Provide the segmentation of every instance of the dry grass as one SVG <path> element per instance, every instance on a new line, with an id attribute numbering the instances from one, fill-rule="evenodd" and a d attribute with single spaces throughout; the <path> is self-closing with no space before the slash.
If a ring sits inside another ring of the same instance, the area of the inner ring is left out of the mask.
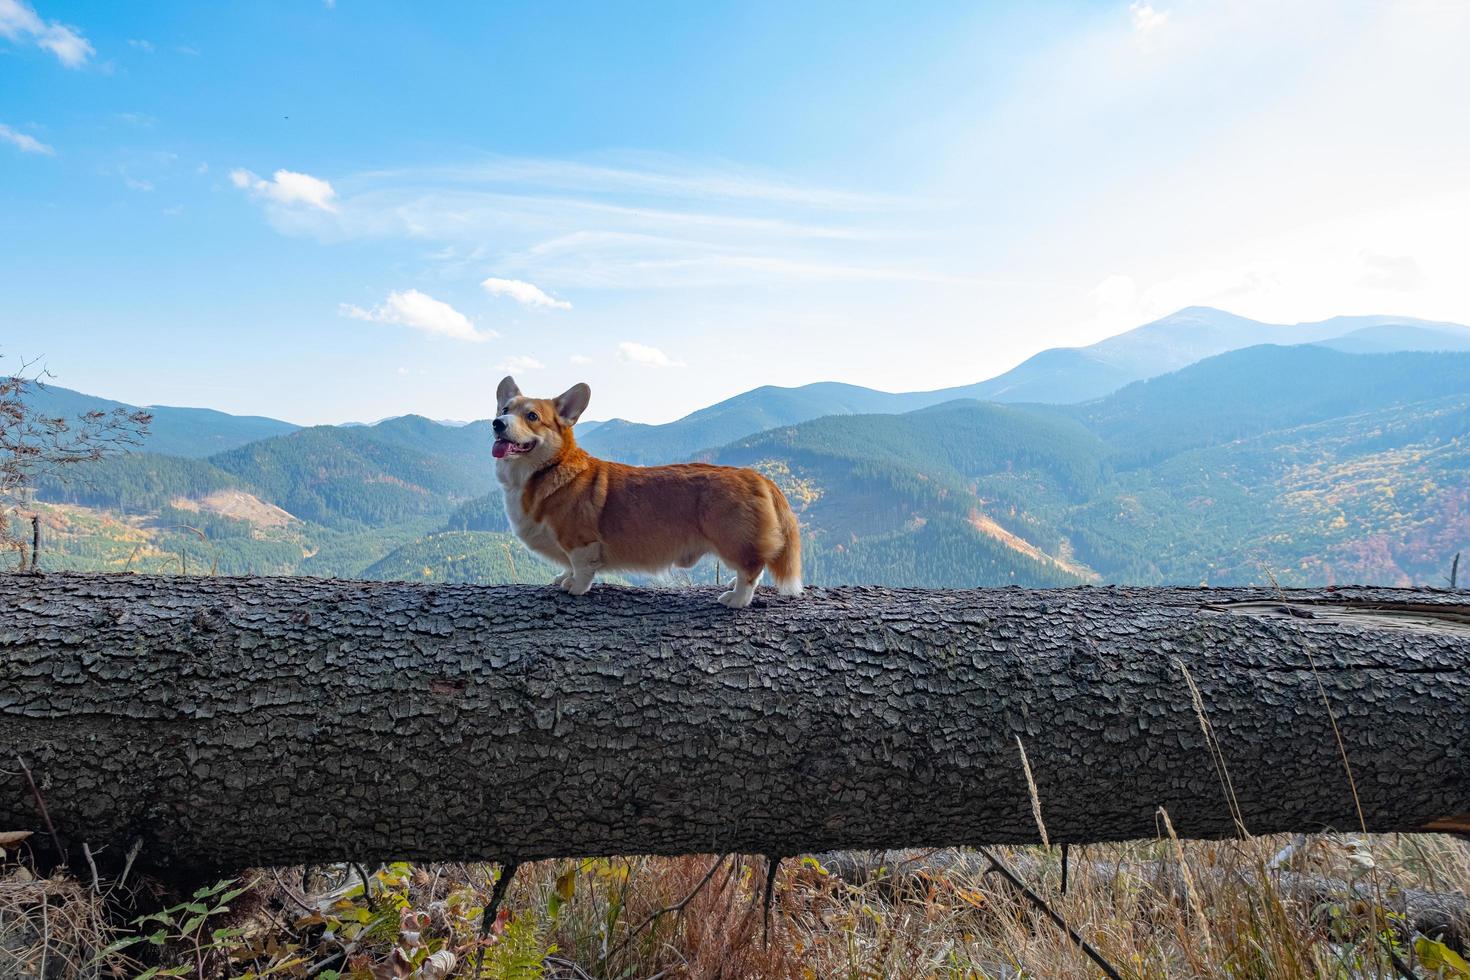
<path id="1" fill-rule="evenodd" d="M 22 868 L 12 865 L 0 879 L 0 978 L 41 977 L 58 980 L 96 976 L 95 954 L 111 938 L 112 931 L 100 898 L 76 879 L 63 874 L 47 878 L 35 878 Z"/>
<path id="2" fill-rule="evenodd" d="M 591 976 L 788 977 L 898 977 L 963 976 L 1096 977 L 1099 971 L 1066 936 L 975 860 L 935 874 L 905 874 L 896 861 L 893 875 L 852 885 L 803 862 L 791 861 L 781 875 L 769 947 L 762 940 L 758 899 L 764 880 L 762 861 L 747 861 L 722 890 L 711 883 L 686 910 L 604 964 L 600 960 L 601 920 L 595 913 L 608 890 L 592 875 L 584 913 L 566 909 L 552 932 L 559 946 Z M 1164 841 L 1074 849 L 1067 896 L 1060 895 L 1057 849 L 1003 849 L 1003 859 L 1027 871 L 1031 884 L 1126 977 L 1298 977 L 1394 976 L 1378 934 L 1387 930 L 1384 918 L 1358 901 L 1334 907 L 1283 892 L 1265 868 L 1286 838 L 1213 843 Z M 1464 888 L 1470 881 L 1470 847 L 1447 837 L 1427 837 L 1372 840 L 1384 889 L 1393 884 Z M 677 902 L 708 868 L 708 858 L 684 858 L 627 862 L 629 919 L 639 923 L 648 909 Z M 1312 843 L 1304 857 L 1316 870 L 1345 881 L 1364 871 L 1354 850 L 1325 837 Z M 559 866 L 534 868 L 514 897 L 528 907 L 537 907 Z M 1402 960 L 1414 958 L 1402 937 L 1396 947 Z"/>
<path id="3" fill-rule="evenodd" d="M 761 906 L 767 868 L 764 858 L 703 856 L 542 862 L 522 867 L 509 892 L 485 975 L 550 977 L 654 978 L 1098 977 L 1099 971 L 1065 935 L 971 854 L 890 855 L 883 872 L 863 877 L 831 861 L 842 876 L 810 859 L 790 859 L 780 868 L 768 941 Z M 1295 858 L 1304 868 L 1339 883 L 1372 876 L 1377 885 L 1357 895 L 1309 895 L 1283 886 L 1267 865 L 1290 840 L 1282 837 L 1219 842 L 1152 841 L 1072 848 L 1068 893 L 1061 896 L 1058 848 L 1001 848 L 997 852 L 1124 976 L 1146 978 L 1232 977 L 1277 978 L 1395 977 L 1388 948 L 1420 977 L 1457 975 L 1425 966 L 1401 925 L 1362 893 L 1392 896 L 1399 886 L 1462 892 L 1470 882 L 1470 845 L 1447 836 L 1394 835 L 1356 840 L 1312 838 Z M 319 875 L 309 895 L 300 888 L 300 872 L 265 876 L 249 902 L 218 922 L 241 929 L 208 959 L 217 975 L 247 976 L 274 963 L 280 976 L 307 976 L 321 965 L 360 978 L 410 976 L 432 952 L 453 953 L 458 976 L 467 976 L 492 875 L 483 864 L 418 867 L 396 866 L 376 872 L 371 910 L 354 874 Z M 0 881 L 0 977 L 38 975 L 43 955 L 51 977 L 129 976 L 138 970 L 114 956 L 115 974 L 95 961 L 95 950 L 114 937 L 91 890 L 68 878 L 22 881 L 13 866 Z"/>

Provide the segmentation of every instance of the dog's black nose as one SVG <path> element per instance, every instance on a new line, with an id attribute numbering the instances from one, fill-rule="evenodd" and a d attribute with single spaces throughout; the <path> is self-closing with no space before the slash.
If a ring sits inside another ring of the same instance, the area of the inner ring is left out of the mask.
<path id="1" fill-rule="evenodd" d="M 493 419 L 493 430 L 498 435 L 503 434 L 506 427 L 505 422 L 499 418 Z"/>

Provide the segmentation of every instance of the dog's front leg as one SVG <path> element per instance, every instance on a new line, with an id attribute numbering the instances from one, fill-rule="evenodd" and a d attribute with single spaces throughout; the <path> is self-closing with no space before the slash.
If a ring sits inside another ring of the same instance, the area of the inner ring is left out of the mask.
<path id="1" fill-rule="evenodd" d="M 533 549 L 536 553 L 560 569 L 553 577 L 550 584 L 554 587 L 564 590 L 571 577 L 571 562 L 565 551 L 553 540 L 544 540 L 537 543 Z"/>
<path id="2" fill-rule="evenodd" d="M 567 553 L 571 564 L 571 570 L 560 586 L 565 591 L 572 595 L 582 596 L 589 590 L 596 574 L 603 566 L 602 543 L 594 543 L 581 547 L 568 549 Z"/>

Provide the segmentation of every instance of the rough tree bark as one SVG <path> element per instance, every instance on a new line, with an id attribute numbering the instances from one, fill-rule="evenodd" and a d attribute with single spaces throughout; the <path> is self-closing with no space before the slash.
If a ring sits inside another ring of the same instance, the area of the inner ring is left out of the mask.
<path id="1" fill-rule="evenodd" d="M 831 849 L 1036 841 L 1038 833 L 1016 743 L 1024 741 L 1051 841 L 1084 842 L 1154 836 L 1161 805 L 1182 836 L 1216 837 L 1238 830 L 1184 673 L 1197 685 L 1239 812 L 1249 832 L 1343 828 L 1376 830 L 1470 830 L 1470 605 L 1463 594 L 1408 590 L 1119 589 L 928 591 L 845 587 L 729 611 L 703 591 L 640 591 L 601 586 L 582 599 L 537 587 L 436 586 L 320 580 L 52 574 L 0 577 L 0 747 L 29 764 L 40 793 L 31 793 L 13 757 L 0 762 L 0 829 L 42 828 L 35 797 L 43 798 L 60 838 L 116 858 L 141 839 L 140 863 L 183 871 L 346 859 L 529 859 L 569 855 L 745 851 L 786 855 Z M 1357 786 L 1356 804 L 1342 762 L 1345 751 Z"/>

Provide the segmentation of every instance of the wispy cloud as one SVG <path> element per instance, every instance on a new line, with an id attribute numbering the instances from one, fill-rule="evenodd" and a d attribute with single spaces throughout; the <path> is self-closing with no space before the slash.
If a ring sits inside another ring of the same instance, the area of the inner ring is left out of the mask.
<path id="1" fill-rule="evenodd" d="M 23 152 L 46 155 L 54 155 L 54 149 L 49 145 L 40 141 L 29 135 L 18 131 L 5 124 L 0 124 L 0 141 L 11 143 Z"/>
<path id="2" fill-rule="evenodd" d="M 533 357 L 522 355 L 506 358 L 497 365 L 497 370 L 502 370 L 510 373 L 536 371 L 544 369 L 545 365 Z"/>
<path id="3" fill-rule="evenodd" d="M 918 202 L 898 195 L 881 195 L 801 183 L 734 167 L 698 168 L 672 157 L 655 154 L 636 154 L 609 164 L 541 158 L 490 157 L 474 163 L 421 170 L 383 170 L 363 175 L 392 180 L 405 179 L 418 181 L 426 178 L 435 182 L 528 187 L 621 199 L 631 195 L 645 195 L 651 198 L 716 201 L 751 201 L 775 205 L 855 210 L 884 210 L 911 206 Z"/>
<path id="4" fill-rule="evenodd" d="M 401 325 L 428 333 L 465 341 L 482 342 L 498 336 L 493 330 L 479 330 L 469 318 L 449 304 L 414 289 L 390 292 L 384 303 L 369 310 L 352 304 L 340 304 L 339 311 L 342 315 L 359 320 Z"/>
<path id="5" fill-rule="evenodd" d="M 632 341 L 624 341 L 619 344 L 617 350 L 618 360 L 624 363 L 646 367 L 660 368 L 686 367 L 684 363 L 670 358 L 665 352 L 658 348 Z"/>
<path id="6" fill-rule="evenodd" d="M 30 6 L 22 0 L 0 0 L 0 35 L 16 43 L 31 43 L 54 54 L 66 68 L 81 68 L 96 50 L 77 29 L 54 21 L 46 21 Z"/>
<path id="7" fill-rule="evenodd" d="M 569 356 L 569 362 L 574 365 L 588 365 L 593 363 L 593 358 L 580 354 L 573 354 Z"/>
<path id="8" fill-rule="evenodd" d="M 145 39 L 128 39 L 128 45 L 149 54 L 154 53 L 156 49 L 152 42 Z"/>
<path id="9" fill-rule="evenodd" d="M 306 174 L 282 169 L 275 171 L 271 180 L 266 180 L 246 169 L 241 168 L 231 171 L 230 178 L 235 187 L 249 191 L 252 195 L 282 204 L 289 205 L 298 203 L 327 212 L 335 212 L 336 192 L 328 181 Z"/>
<path id="10" fill-rule="evenodd" d="M 1170 14 L 1166 11 L 1159 11 L 1146 0 L 1136 0 L 1128 6 L 1134 29 L 1138 34 L 1148 34 L 1153 32 L 1164 25 Z"/>
<path id="11" fill-rule="evenodd" d="M 699 170 L 662 158 L 647 157 L 635 165 L 497 158 L 467 166 L 366 172 L 337 178 L 331 212 L 275 209 L 268 217 L 279 232 L 333 242 L 357 239 L 402 239 L 430 245 L 429 258 L 456 279 L 492 267 L 497 274 L 485 287 L 535 307 L 556 308 L 558 289 L 653 289 L 821 281 L 956 281 L 944 265 L 946 252 L 921 244 L 929 226 L 919 213 L 934 206 L 932 202 L 817 187 L 726 169 Z M 512 283 L 533 284 L 544 300 Z"/>
<path id="12" fill-rule="evenodd" d="M 525 306 L 536 308 L 571 309 L 571 303 L 551 297 L 536 285 L 522 280 L 490 277 L 482 281 L 481 286 L 492 295 L 510 297 Z"/>

